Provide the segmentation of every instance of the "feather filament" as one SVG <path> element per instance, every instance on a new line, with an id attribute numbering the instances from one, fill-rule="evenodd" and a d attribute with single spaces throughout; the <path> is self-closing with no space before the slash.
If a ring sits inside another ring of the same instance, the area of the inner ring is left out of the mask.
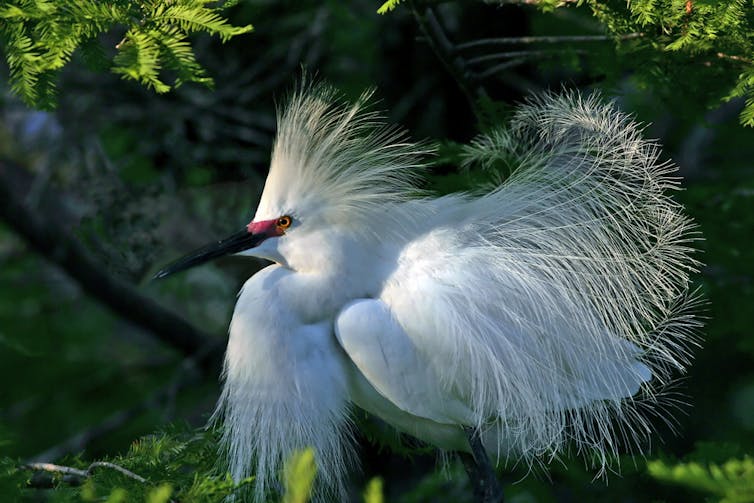
<path id="1" fill-rule="evenodd" d="M 691 277 L 700 264 L 694 257 L 695 226 L 669 194 L 680 187 L 673 164 L 661 162 L 659 145 L 643 139 L 638 125 L 612 105 L 571 93 L 539 96 L 521 107 L 509 125 L 479 137 L 465 150 L 467 163 L 488 166 L 502 160 L 512 174 L 486 193 L 462 193 L 432 198 L 417 189 L 430 148 L 412 142 L 366 107 L 370 92 L 349 105 L 327 86 L 302 87 L 281 112 L 269 173 L 256 218 L 264 220 L 288 214 L 301 224 L 282 236 L 277 250 L 287 264 L 271 266 L 249 280 L 241 294 L 233 320 L 225 370 L 225 385 L 216 415 L 225 419 L 224 442 L 236 480 L 257 470 L 256 499 L 276 484 L 279 466 L 292 451 L 314 445 L 322 481 L 317 497 L 345 495 L 343 479 L 352 456 L 348 402 L 355 394 L 346 375 L 359 371 L 338 346 L 333 331 L 340 310 L 356 298 L 376 299 L 384 303 L 449 401 L 463 402 L 454 423 L 463 443 L 463 425 L 480 429 L 486 447 L 502 461 L 548 462 L 572 447 L 604 472 L 623 446 L 638 449 L 649 439 L 655 419 L 671 421 L 663 406 L 671 403 L 675 375 L 686 371 L 701 321 L 695 316 L 701 301 L 690 289 Z M 433 422 L 414 413 L 423 430 Z M 431 388 L 435 383 L 406 383 Z M 403 420 L 413 411 L 401 410 Z"/>

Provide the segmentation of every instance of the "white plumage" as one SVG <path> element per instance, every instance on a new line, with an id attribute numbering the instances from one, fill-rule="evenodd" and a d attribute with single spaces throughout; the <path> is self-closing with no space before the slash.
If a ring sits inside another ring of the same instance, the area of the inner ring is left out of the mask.
<path id="1" fill-rule="evenodd" d="M 468 450 L 462 425 L 477 428 L 490 455 L 501 461 L 547 461 L 570 446 L 587 454 L 603 470 L 621 442 L 640 444 L 652 429 L 647 416 L 674 374 L 689 365 L 688 346 L 697 327 L 688 280 L 697 265 L 692 258 L 693 225 L 667 193 L 677 187 L 673 166 L 658 161 L 659 147 L 641 138 L 638 126 L 612 106 L 574 94 L 546 95 L 520 107 L 509 126 L 478 138 L 466 151 L 468 163 L 506 162 L 513 174 L 488 192 L 432 198 L 416 189 L 429 148 L 408 142 L 400 131 L 384 126 L 377 114 L 364 110 L 368 95 L 349 105 L 324 85 L 300 90 L 281 113 L 268 177 L 250 232 L 285 215 L 293 225 L 263 236 L 242 253 L 275 261 L 247 281 L 242 290 L 232 319 L 224 373 L 225 385 L 216 414 L 222 420 L 231 471 L 236 480 L 255 472 L 256 500 L 276 485 L 281 465 L 294 450 L 314 446 L 319 470 L 318 495 L 345 498 L 344 475 L 354 459 L 349 411 L 354 404 L 376 414 L 399 429 L 445 449 Z"/>

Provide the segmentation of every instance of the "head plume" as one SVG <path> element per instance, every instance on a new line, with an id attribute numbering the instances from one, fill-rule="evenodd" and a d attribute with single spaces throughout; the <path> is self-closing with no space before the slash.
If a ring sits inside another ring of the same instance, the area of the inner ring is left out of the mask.
<path id="1" fill-rule="evenodd" d="M 257 218 L 273 218 L 281 214 L 291 214 L 302 220 L 313 214 L 334 224 L 347 225 L 357 224 L 384 205 L 403 201 L 417 193 L 415 182 L 423 166 L 422 158 L 431 149 L 408 141 L 405 132 L 384 123 L 379 113 L 368 109 L 372 91 L 364 93 L 353 104 L 346 101 L 332 88 L 324 84 L 312 85 L 303 84 L 291 97 L 286 107 L 278 110 L 278 132 L 273 148 L 270 170 L 257 212 Z"/>

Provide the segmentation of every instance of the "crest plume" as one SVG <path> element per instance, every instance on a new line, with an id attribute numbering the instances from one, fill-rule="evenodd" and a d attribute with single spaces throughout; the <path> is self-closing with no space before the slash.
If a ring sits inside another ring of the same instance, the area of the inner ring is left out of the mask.
<path id="1" fill-rule="evenodd" d="M 259 210 L 263 213 L 295 211 L 305 207 L 309 212 L 320 211 L 330 221 L 354 226 L 380 206 L 403 201 L 418 193 L 415 182 L 424 164 L 422 159 L 431 149 L 408 141 L 406 133 L 399 128 L 386 125 L 378 112 L 368 110 L 372 91 L 365 92 L 353 103 L 345 102 L 336 90 L 324 84 L 303 85 L 292 96 L 285 108 L 278 111 L 278 132 L 273 148 L 269 173 Z"/>

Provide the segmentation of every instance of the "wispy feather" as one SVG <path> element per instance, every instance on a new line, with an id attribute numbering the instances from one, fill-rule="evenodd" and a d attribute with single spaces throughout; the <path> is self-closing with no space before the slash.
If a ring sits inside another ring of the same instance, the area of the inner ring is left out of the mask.
<path id="1" fill-rule="evenodd" d="M 386 205 L 404 201 L 419 194 L 415 183 L 420 177 L 426 155 L 432 150 L 426 146 L 410 142 L 402 129 L 384 124 L 379 112 L 370 109 L 371 91 L 366 92 L 353 103 L 344 102 L 336 90 L 321 84 L 313 86 L 304 85 L 294 94 L 285 108 L 278 111 L 278 132 L 273 148 L 269 174 L 266 183 L 266 188 L 257 213 L 274 215 L 281 211 L 314 213 L 331 223 L 356 229 L 363 226 L 365 218 L 372 216 Z"/>
<path id="2" fill-rule="evenodd" d="M 544 95 L 521 106 L 509 125 L 479 137 L 465 150 L 467 164 L 489 166 L 502 158 L 513 173 L 488 192 L 431 198 L 415 189 L 428 148 L 407 141 L 404 134 L 383 124 L 378 114 L 365 108 L 369 93 L 348 105 L 328 86 L 303 87 L 280 114 L 270 172 L 256 217 L 260 221 L 291 215 L 295 224 L 243 253 L 281 259 L 251 278 L 242 289 L 233 319 L 225 369 L 225 385 L 216 416 L 224 418 L 224 443 L 235 479 L 256 473 L 256 501 L 276 486 L 282 462 L 295 450 L 314 445 L 320 474 L 316 498 L 345 497 L 344 476 L 353 457 L 348 410 L 352 402 L 377 414 L 400 429 L 446 448 L 467 448 L 464 425 L 478 429 L 487 448 L 497 459 L 533 464 L 554 459 L 571 446 L 604 471 L 622 447 L 640 448 L 650 435 L 655 419 L 670 420 L 662 405 L 675 377 L 686 369 L 699 324 L 695 314 L 699 301 L 689 288 L 698 263 L 693 257 L 694 225 L 668 193 L 678 188 L 674 165 L 659 161 L 659 146 L 642 138 L 639 126 L 612 105 L 576 94 Z"/>
<path id="3" fill-rule="evenodd" d="M 647 413 L 662 402 L 662 389 L 671 383 L 674 373 L 685 371 L 700 321 L 693 315 L 700 301 L 689 291 L 690 277 L 699 264 L 691 255 L 693 242 L 699 238 L 694 225 L 666 191 L 679 187 L 674 166 L 659 161 L 659 146 L 641 138 L 639 127 L 626 115 L 592 97 L 547 94 L 522 105 L 508 126 L 479 137 L 465 150 L 466 162 L 489 166 L 500 158 L 517 167 L 499 187 L 484 196 L 457 195 L 442 199 L 435 227 L 409 244 L 402 253 L 401 266 L 387 282 L 382 297 L 428 360 L 449 392 L 460 394 L 474 408 L 476 425 L 507 445 L 496 445 L 498 451 L 532 462 L 538 457 L 550 457 L 575 443 L 578 450 L 590 452 L 600 469 L 616 458 L 619 436 L 629 447 L 643 444 L 652 430 Z"/>

